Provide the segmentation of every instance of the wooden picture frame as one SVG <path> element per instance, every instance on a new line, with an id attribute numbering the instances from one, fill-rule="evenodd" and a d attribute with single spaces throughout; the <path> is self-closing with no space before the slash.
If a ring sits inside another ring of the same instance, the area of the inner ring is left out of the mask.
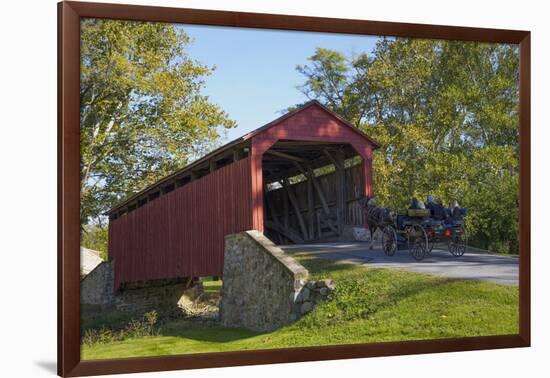
<path id="1" fill-rule="evenodd" d="M 141 372 L 306 361 L 460 351 L 530 346 L 530 42 L 530 31 L 521 31 L 355 20 L 175 8 L 76 2 L 60 2 L 58 6 L 58 375 L 73 376 Z M 520 44 L 520 190 L 519 334 L 515 335 L 471 337 L 422 341 L 395 342 L 217 353 L 94 361 L 81 361 L 80 353 L 79 224 L 79 99 L 80 21 L 82 17 L 104 18 L 235 27 L 373 35 L 385 35 L 437 39 L 451 39 L 484 42 Z"/>

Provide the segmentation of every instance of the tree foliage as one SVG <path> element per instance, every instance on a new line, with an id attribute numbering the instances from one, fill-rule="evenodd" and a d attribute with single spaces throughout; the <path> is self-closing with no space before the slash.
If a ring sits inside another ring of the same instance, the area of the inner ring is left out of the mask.
<path id="1" fill-rule="evenodd" d="M 428 195 L 441 196 L 446 204 L 455 199 L 469 209 L 468 226 L 473 244 L 493 250 L 516 253 L 518 247 L 519 161 L 518 157 L 519 139 L 518 97 L 519 89 L 519 63 L 517 46 L 511 45 L 413 39 L 394 39 L 384 38 L 379 40 L 371 55 L 365 53 L 349 58 L 339 52 L 318 48 L 307 65 L 296 67 L 307 79 L 300 89 L 308 98 L 318 100 L 345 117 L 381 143 L 383 147 L 375 153 L 374 164 L 375 191 L 380 203 L 399 209 L 404 208 L 412 196 L 424 197 Z"/>
<path id="2" fill-rule="evenodd" d="M 101 214 L 123 198 L 140 190 L 210 149 L 217 143 L 221 131 L 234 125 L 228 115 L 201 93 L 205 76 L 210 74 L 213 69 L 191 59 L 184 50 L 190 41 L 188 36 L 174 25 L 159 23 L 149 23 L 93 19 L 84 19 L 81 24 L 81 79 L 80 84 L 81 186 L 81 223 L 85 224 L 93 220 L 101 220 Z"/>
<path id="3" fill-rule="evenodd" d="M 100 252 L 100 257 L 104 260 L 108 260 L 108 229 L 99 225 L 95 224 L 89 224 L 84 226 L 83 226 L 80 243 L 83 247 Z"/>

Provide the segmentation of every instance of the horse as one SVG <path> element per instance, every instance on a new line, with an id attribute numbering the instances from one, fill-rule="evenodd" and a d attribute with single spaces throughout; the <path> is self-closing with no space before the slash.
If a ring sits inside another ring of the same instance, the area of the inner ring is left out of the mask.
<path id="1" fill-rule="evenodd" d="M 374 198 L 365 197 L 364 202 L 364 209 L 366 217 L 366 223 L 370 233 L 370 244 L 369 249 L 373 250 L 374 238 L 374 234 L 377 229 L 383 230 L 384 227 L 394 222 L 396 216 L 393 210 L 388 208 L 384 208 L 378 207 Z"/>

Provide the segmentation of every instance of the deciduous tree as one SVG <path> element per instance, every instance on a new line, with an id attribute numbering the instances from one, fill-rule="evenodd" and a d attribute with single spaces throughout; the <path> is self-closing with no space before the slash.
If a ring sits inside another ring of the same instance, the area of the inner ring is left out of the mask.
<path id="1" fill-rule="evenodd" d="M 205 76 L 212 73 L 213 68 L 202 65 L 186 54 L 186 46 L 191 42 L 183 30 L 171 24 L 135 22 L 93 19 L 83 19 L 81 26 L 81 77 L 80 84 L 81 186 L 81 223 L 85 224 L 93 219 L 101 221 L 101 214 L 121 199 L 141 189 L 176 169 L 215 145 L 224 129 L 235 126 L 226 113 L 201 93 Z"/>
<path id="2" fill-rule="evenodd" d="M 456 199 L 460 204 L 469 208 L 468 224 L 473 243 L 481 247 L 506 252 L 517 252 L 518 241 L 519 163 L 518 155 L 519 135 L 518 102 L 519 59 L 517 46 L 511 45 L 413 39 L 381 38 L 371 53 L 347 57 L 339 52 L 318 48 L 307 65 L 296 67 L 305 77 L 305 83 L 298 88 L 311 99 L 316 99 L 339 113 L 382 143 L 383 148 L 375 154 L 374 169 L 375 191 L 381 203 L 396 208 L 404 208 L 412 196 L 441 196 L 446 203 Z"/>

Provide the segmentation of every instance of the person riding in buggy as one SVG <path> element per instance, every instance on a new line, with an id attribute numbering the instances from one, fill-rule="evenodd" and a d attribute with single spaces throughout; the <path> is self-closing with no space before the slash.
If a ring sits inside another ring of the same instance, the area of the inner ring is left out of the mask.
<path id="1" fill-rule="evenodd" d="M 467 210 L 459 207 L 456 200 L 448 210 L 444 208 L 441 199 L 437 198 L 434 203 L 433 197 L 429 196 L 426 205 L 416 197 L 412 199 L 407 213 L 397 215 L 390 209 L 378 207 L 374 200 L 367 201 L 366 209 L 367 215 L 367 225 L 371 233 L 371 240 L 375 230 L 379 228 L 382 232 L 382 245 L 384 253 L 388 256 L 392 256 L 397 249 L 408 249 L 411 256 L 417 260 L 422 260 L 426 255 L 431 253 L 436 243 L 445 243 L 453 256 L 460 257 L 465 253 L 467 245 L 467 238 L 463 218 Z"/>

